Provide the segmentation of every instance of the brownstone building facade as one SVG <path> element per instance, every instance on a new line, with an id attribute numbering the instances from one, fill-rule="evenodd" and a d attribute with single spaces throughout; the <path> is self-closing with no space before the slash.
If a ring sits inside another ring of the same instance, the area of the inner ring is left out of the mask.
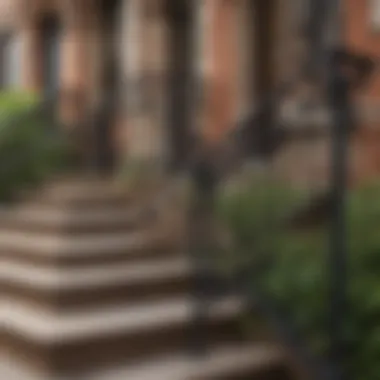
<path id="1" fill-rule="evenodd" d="M 302 1 L 297 0 L 38 0 L 0 0 L 0 22 L 4 40 L 2 51 L 4 85 L 42 93 L 58 94 L 63 118 L 68 123 L 92 112 L 103 97 L 115 99 L 113 140 L 119 156 L 150 157 L 164 162 L 171 158 L 178 159 L 185 155 L 189 130 L 194 127 L 203 132 L 208 139 L 215 140 L 235 124 L 237 119 L 256 106 L 260 97 L 279 80 L 293 75 L 297 70 L 300 56 L 299 19 Z M 376 110 L 380 93 L 379 75 L 360 95 L 360 124 L 368 128 L 357 136 L 353 157 L 359 172 L 380 170 L 380 160 Z M 374 26 L 373 14 L 376 1 L 345 0 L 346 22 L 344 34 L 349 45 L 359 51 L 377 55 L 380 39 Z M 317 179 L 325 169 L 327 153 L 325 141 L 314 146 L 315 154 L 306 155 L 315 169 L 303 169 Z M 281 170 L 299 160 L 300 149 L 290 146 L 278 155 Z"/>

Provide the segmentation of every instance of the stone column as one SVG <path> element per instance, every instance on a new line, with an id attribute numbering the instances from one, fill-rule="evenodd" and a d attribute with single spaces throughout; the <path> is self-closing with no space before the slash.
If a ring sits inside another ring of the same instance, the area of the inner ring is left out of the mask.
<path id="1" fill-rule="evenodd" d="M 43 89 L 42 76 L 42 66 L 40 50 L 41 50 L 41 40 L 36 21 L 36 17 L 38 10 L 38 3 L 30 0 L 19 0 L 17 4 L 18 8 L 17 10 L 18 16 L 16 27 L 17 32 L 21 41 L 21 78 L 22 88 L 28 91 L 39 92 Z"/>
<path id="2" fill-rule="evenodd" d="M 101 97 L 103 84 L 102 82 L 102 78 L 104 59 L 104 43 L 108 42 L 103 40 L 105 39 L 101 17 L 101 11 L 99 8 L 99 3 L 95 0 L 89 0 L 88 13 L 86 17 L 87 30 L 85 38 L 87 47 L 86 50 L 87 56 L 85 61 L 86 65 L 85 69 L 86 71 L 86 82 L 85 87 L 88 94 L 88 101 L 91 105 L 96 104 Z"/>
<path id="3" fill-rule="evenodd" d="M 166 119 L 167 79 L 166 72 L 168 59 L 167 44 L 167 33 L 164 9 L 164 1 L 160 0 L 145 0 L 145 8 L 142 20 L 142 35 L 140 55 L 141 61 L 141 67 L 140 76 L 142 83 L 141 103 L 142 107 L 140 110 L 144 118 L 143 123 L 145 131 L 145 152 L 148 157 L 157 163 L 162 167 L 168 157 L 169 140 Z"/>
<path id="4" fill-rule="evenodd" d="M 122 15 L 124 21 L 122 24 L 122 43 L 125 48 L 121 50 L 122 54 L 121 58 L 122 62 L 122 80 L 124 84 L 122 95 L 125 112 L 123 126 L 121 127 L 119 135 L 124 147 L 123 161 L 127 161 L 139 156 L 140 147 L 139 130 L 139 108 L 141 101 L 141 92 L 138 83 L 140 77 L 141 63 L 140 51 L 141 47 L 141 17 L 142 10 L 141 6 L 142 0 L 129 0 L 123 4 Z"/>
<path id="5" fill-rule="evenodd" d="M 165 22 L 162 0 L 129 0 L 125 18 L 124 43 L 123 72 L 124 80 L 127 85 L 125 96 L 127 119 L 127 125 L 124 129 L 124 135 L 127 160 L 148 161 L 161 164 L 165 161 L 166 151 L 166 141 L 164 117 L 165 85 Z"/>

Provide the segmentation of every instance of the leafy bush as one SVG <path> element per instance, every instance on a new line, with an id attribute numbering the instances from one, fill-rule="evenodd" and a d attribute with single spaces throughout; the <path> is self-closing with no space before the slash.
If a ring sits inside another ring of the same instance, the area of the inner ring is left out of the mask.
<path id="1" fill-rule="evenodd" d="M 296 204 L 300 203 L 303 199 L 303 194 L 298 191 L 288 188 L 281 183 L 274 182 L 265 178 L 258 182 L 250 182 L 243 187 L 232 192 L 228 191 L 224 191 L 219 198 L 216 210 L 219 218 L 227 227 L 231 231 L 235 247 L 235 251 L 233 260 L 235 265 L 241 266 L 250 263 L 265 260 L 271 251 L 275 250 L 275 245 L 280 244 L 279 235 L 279 227 L 282 220 L 286 217 Z M 272 239 L 275 235 L 278 239 Z"/>
<path id="2" fill-rule="evenodd" d="M 1 122 L 7 121 L 8 119 L 17 115 L 20 111 L 23 112 L 34 107 L 39 103 L 39 99 L 36 95 L 32 93 L 14 92 L 0 92 L 0 118 Z"/>
<path id="3" fill-rule="evenodd" d="M 57 134 L 53 121 L 45 110 L 40 107 L 38 99 L 29 94 L 1 93 L 0 98 L 0 200 L 9 200 L 20 188 L 37 183 L 62 168 L 66 162 L 67 145 L 62 135 Z"/>
<path id="4" fill-rule="evenodd" d="M 247 257 L 256 264 L 263 253 L 270 254 L 270 265 L 260 272 L 260 280 L 265 290 L 290 311 L 295 321 L 316 352 L 325 354 L 329 338 L 326 330 L 329 304 L 327 299 L 329 282 L 327 227 L 305 232 L 286 229 L 281 222 L 288 211 L 294 207 L 303 195 L 283 186 L 264 185 L 264 189 L 256 184 L 243 190 L 239 193 L 222 196 L 219 203 L 219 214 L 227 224 L 235 237 L 235 245 L 234 260 L 240 262 L 242 257 Z M 380 364 L 379 360 L 380 344 L 380 183 L 373 183 L 350 192 L 347 204 L 348 208 L 347 221 L 349 232 L 349 311 L 345 316 L 345 328 L 348 347 L 346 367 L 348 371 L 357 379 L 378 380 L 380 376 Z M 271 221 L 267 226 L 263 221 L 270 215 Z M 253 272 L 251 277 L 257 280 L 258 273 Z M 264 203 L 270 206 L 271 210 L 263 208 Z"/>

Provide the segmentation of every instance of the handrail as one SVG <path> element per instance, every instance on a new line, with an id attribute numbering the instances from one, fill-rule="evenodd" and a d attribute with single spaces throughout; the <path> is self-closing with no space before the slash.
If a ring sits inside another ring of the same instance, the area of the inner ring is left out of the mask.
<path id="1" fill-rule="evenodd" d="M 322 37 L 324 23 L 320 21 L 333 15 L 328 1 L 315 0 L 311 4 L 318 17 L 311 17 L 309 28 L 310 49 L 315 48 L 315 54 L 304 73 L 314 78 L 323 75 L 323 81 L 328 84 L 327 93 L 334 124 L 329 128 L 332 144 L 332 159 L 331 188 L 317 198 L 326 204 L 324 217 L 332 220 L 330 231 L 330 260 L 328 264 L 331 270 L 330 289 L 331 295 L 330 323 L 331 355 L 327 358 L 320 358 L 310 351 L 285 311 L 278 307 L 269 294 L 265 293 L 257 281 L 253 281 L 253 290 L 245 282 L 252 274 L 247 267 L 243 273 L 239 272 L 234 280 L 240 294 L 244 294 L 249 305 L 256 311 L 257 307 L 271 321 L 281 337 L 294 351 L 311 376 L 318 380 L 341 380 L 346 378 L 343 369 L 343 359 L 344 343 L 341 330 L 344 319 L 343 311 L 346 290 L 345 275 L 337 273 L 345 268 L 346 264 L 344 217 L 344 203 L 347 139 L 356 127 L 349 115 L 349 92 L 365 81 L 372 73 L 374 66 L 373 59 L 353 53 L 339 46 L 330 51 Z M 196 191 L 194 207 L 194 213 L 198 212 L 198 217 L 206 219 L 212 214 L 212 203 L 216 196 L 221 178 L 227 176 L 249 156 L 255 155 L 265 161 L 269 161 L 279 146 L 286 143 L 293 132 L 286 131 L 275 122 L 269 126 L 263 123 L 262 116 L 269 112 L 273 114 L 273 109 L 286 91 L 294 84 L 294 78 L 275 93 L 270 94 L 261 103 L 260 107 L 238 126 L 230 131 L 221 143 L 223 153 L 229 156 L 224 160 L 228 165 L 218 165 L 213 154 L 199 148 L 193 156 L 193 162 L 187 168 L 191 170 L 191 177 Z M 189 251 L 199 275 L 195 286 L 200 305 L 208 300 L 207 281 L 204 276 L 212 276 L 213 267 L 204 268 L 199 260 L 204 252 L 197 252 L 196 242 Z M 201 326 L 204 316 L 200 311 L 196 320 Z M 207 341 L 203 339 L 203 345 L 207 347 Z M 232 164 L 233 159 L 240 162 Z M 200 220 L 191 222 L 196 225 Z M 293 219 L 297 222 L 297 214 Z M 347 71 L 350 75 L 344 76 Z M 264 143 L 265 149 L 261 150 Z"/>

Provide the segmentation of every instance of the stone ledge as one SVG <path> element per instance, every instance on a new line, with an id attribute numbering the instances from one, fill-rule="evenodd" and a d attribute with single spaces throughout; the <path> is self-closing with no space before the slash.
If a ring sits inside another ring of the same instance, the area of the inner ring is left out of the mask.
<path id="1" fill-rule="evenodd" d="M 291 101 L 282 106 L 278 120 L 284 124 L 286 128 L 294 131 L 309 130 L 321 133 L 327 132 L 332 123 L 332 116 L 326 105 L 322 105 L 320 104 L 311 106 L 307 109 L 302 109 L 302 105 L 300 101 Z M 353 103 L 354 115 L 358 124 L 364 124 L 371 129 L 380 129 L 380 102 L 366 101 L 358 101 Z"/>

